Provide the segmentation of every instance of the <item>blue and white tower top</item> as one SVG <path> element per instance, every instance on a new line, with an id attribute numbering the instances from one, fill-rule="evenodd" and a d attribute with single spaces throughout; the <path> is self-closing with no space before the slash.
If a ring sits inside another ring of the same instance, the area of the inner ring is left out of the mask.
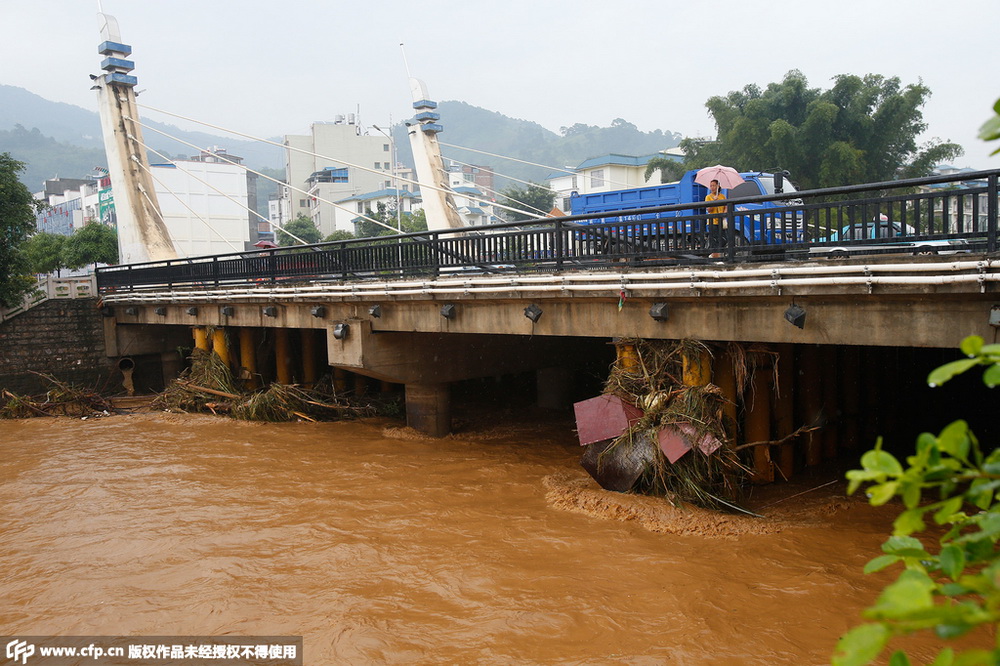
<path id="1" fill-rule="evenodd" d="M 443 131 L 443 126 L 437 122 L 441 115 L 433 110 L 437 108 L 437 103 L 429 99 L 429 95 L 424 82 L 418 79 L 410 78 L 411 93 L 413 98 L 413 108 L 418 111 L 413 120 L 406 123 L 407 125 L 420 123 L 420 130 L 427 134 L 436 134 Z"/>
<path id="2" fill-rule="evenodd" d="M 98 46 L 98 52 L 106 57 L 101 64 L 102 69 L 106 72 L 104 79 L 106 84 L 114 83 L 131 87 L 137 85 L 137 78 L 129 74 L 134 68 L 134 62 L 127 59 L 131 52 L 131 46 L 122 43 L 117 22 L 114 17 L 103 13 L 98 14 L 103 42 Z"/>

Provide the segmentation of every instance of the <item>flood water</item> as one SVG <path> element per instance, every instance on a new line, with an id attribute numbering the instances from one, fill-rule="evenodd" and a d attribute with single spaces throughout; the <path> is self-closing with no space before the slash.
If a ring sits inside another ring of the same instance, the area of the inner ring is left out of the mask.
<path id="1" fill-rule="evenodd" d="M 582 470 L 571 423 L 537 423 L 509 414 L 496 415 L 443 440 L 426 439 L 385 419 L 338 423 L 258 424 L 205 416 L 150 413 L 87 420 L 41 419 L 0 422 L 0 629 L 5 635 L 303 635 L 305 664 L 826 664 L 835 643 L 891 575 L 863 576 L 862 568 L 888 534 L 895 509 L 873 510 L 861 498 L 844 499 L 841 483 L 763 508 L 766 519 L 736 518 L 670 508 L 662 500 L 605 493 Z M 752 499 L 758 507 L 822 482 L 806 476 L 796 486 L 765 489 Z M 913 656 L 932 654 L 918 643 Z"/>

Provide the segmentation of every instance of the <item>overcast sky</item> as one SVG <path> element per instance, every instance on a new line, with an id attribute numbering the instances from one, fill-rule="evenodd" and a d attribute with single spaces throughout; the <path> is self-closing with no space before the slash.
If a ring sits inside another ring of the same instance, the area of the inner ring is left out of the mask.
<path id="1" fill-rule="evenodd" d="M 533 121 L 553 131 L 577 123 L 605 126 L 620 117 L 646 131 L 663 129 L 689 136 L 715 135 L 715 128 L 704 106 L 706 100 L 753 83 L 766 87 L 792 69 L 802 70 L 812 87 L 828 88 L 837 73 L 897 76 L 906 84 L 923 81 L 933 93 L 923 110 L 928 129 L 923 137 L 955 141 L 967 150 L 957 165 L 998 169 L 1000 161 L 976 135 L 1000 93 L 1000 1 L 950 2 L 939 0 L 840 0 L 836 2 L 675 2 L 668 0 L 452 0 L 438 2 L 295 0 L 102 0 L 103 11 L 118 18 L 123 41 L 132 46 L 141 103 L 249 134 L 271 136 L 306 132 L 310 123 L 358 111 L 363 125 L 395 123 L 412 115 L 405 65 L 426 84 L 433 100 L 459 100 L 513 117 Z M 97 110 L 88 74 L 99 72 L 97 0 L 1 0 L 0 83 L 22 87 L 48 99 Z M 194 129 L 193 125 L 144 110 L 149 117 Z"/>

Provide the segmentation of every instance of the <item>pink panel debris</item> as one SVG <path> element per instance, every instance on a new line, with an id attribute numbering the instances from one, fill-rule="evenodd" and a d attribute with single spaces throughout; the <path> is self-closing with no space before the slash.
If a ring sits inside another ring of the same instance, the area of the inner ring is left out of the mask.
<path id="1" fill-rule="evenodd" d="M 691 445 L 693 447 L 697 447 L 705 455 L 711 455 L 722 446 L 722 442 L 716 437 L 709 433 L 705 433 L 699 434 L 695 427 L 690 424 L 684 423 L 677 426 L 678 429 Z"/>
<path id="2" fill-rule="evenodd" d="M 698 447 L 706 456 L 712 454 L 722 446 L 722 442 L 713 435 L 706 433 L 702 437 L 698 443 Z"/>
<path id="3" fill-rule="evenodd" d="M 579 439 L 581 446 L 618 437 L 643 416 L 642 410 L 624 401 L 617 396 L 606 394 L 575 403 L 574 408 Z"/>
<path id="4" fill-rule="evenodd" d="M 675 463 L 692 448 L 688 438 L 683 435 L 676 429 L 672 427 L 666 427 L 659 431 L 658 436 L 658 443 L 660 448 L 671 464 Z"/>

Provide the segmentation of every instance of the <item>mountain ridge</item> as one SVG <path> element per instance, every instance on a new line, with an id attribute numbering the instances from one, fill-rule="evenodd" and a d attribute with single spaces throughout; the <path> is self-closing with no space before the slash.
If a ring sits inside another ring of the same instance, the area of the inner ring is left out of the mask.
<path id="1" fill-rule="evenodd" d="M 589 158 L 612 153 L 642 155 L 652 154 L 679 144 L 681 135 L 667 131 L 641 132 L 632 124 L 618 117 L 608 128 L 576 124 L 555 133 L 532 121 L 507 117 L 500 113 L 459 101 L 443 101 L 438 107 L 445 130 L 441 137 L 444 158 L 492 168 L 498 174 L 521 180 L 543 181 L 553 170 L 576 165 Z M 77 106 L 48 100 L 23 88 L 0 84 L 0 152 L 7 152 L 28 166 L 20 179 L 34 191 L 47 179 L 57 177 L 83 177 L 106 163 L 98 113 Z M 203 132 L 193 132 L 155 121 L 143 120 L 150 129 L 144 137 L 148 146 L 171 157 L 191 155 L 194 148 L 159 134 L 158 130 L 198 146 L 221 145 L 233 154 L 244 158 L 244 164 L 252 168 L 284 168 L 284 158 L 281 147 Z M 412 166 L 412 158 L 404 124 L 400 123 L 392 129 L 399 161 Z M 477 151 L 510 156 L 520 162 L 491 156 Z M 163 161 L 160 157 L 153 155 L 151 161 Z M 498 188 L 508 182 L 501 179 Z"/>

